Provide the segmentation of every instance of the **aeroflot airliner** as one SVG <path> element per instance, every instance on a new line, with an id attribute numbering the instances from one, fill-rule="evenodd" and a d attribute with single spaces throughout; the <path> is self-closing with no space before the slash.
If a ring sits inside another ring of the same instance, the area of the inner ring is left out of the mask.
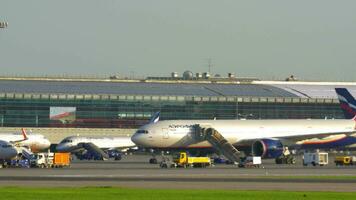
<path id="1" fill-rule="evenodd" d="M 154 120 L 138 129 L 131 139 L 135 143 L 140 147 L 156 149 L 169 149 L 208 148 L 212 147 L 210 143 L 206 141 L 199 141 L 194 137 L 195 131 L 195 125 L 200 125 L 212 127 L 216 130 L 233 145 L 239 149 L 239 146 L 249 146 L 254 155 L 269 158 L 273 158 L 279 156 L 283 150 L 283 145 L 289 146 L 294 145 L 302 146 L 304 148 L 337 148 L 356 143 L 356 117 L 352 119 L 314 120 L 310 119 L 286 120 L 172 120 L 162 121 Z"/>
<path id="2" fill-rule="evenodd" d="M 76 136 L 71 136 L 62 140 L 56 147 L 58 151 L 63 152 L 74 152 L 82 148 L 78 145 L 81 143 L 91 143 L 98 147 L 98 148 L 108 150 L 106 149 L 115 150 L 126 151 L 129 149 L 135 148 L 136 145 L 131 141 L 130 137 L 125 136 L 107 137 L 96 137 Z"/>
<path id="3" fill-rule="evenodd" d="M 337 93 L 341 108 L 344 113 L 346 119 L 351 119 L 356 116 L 356 101 L 354 98 L 346 88 L 336 88 L 336 93 Z"/>

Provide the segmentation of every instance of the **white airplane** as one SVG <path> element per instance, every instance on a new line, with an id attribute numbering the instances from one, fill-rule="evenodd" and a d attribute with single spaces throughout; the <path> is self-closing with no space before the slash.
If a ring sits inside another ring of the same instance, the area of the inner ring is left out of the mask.
<path id="1" fill-rule="evenodd" d="M 22 129 L 22 133 L 20 134 L 16 133 L 8 134 L 0 134 L 0 167 L 1 167 L 9 160 L 14 158 L 21 153 L 25 152 L 23 151 L 30 152 L 36 152 L 43 151 L 49 148 L 50 147 L 50 143 L 48 139 L 46 139 L 43 135 L 35 134 L 27 134 L 25 130 L 26 129 Z"/>
<path id="2" fill-rule="evenodd" d="M 280 156 L 283 150 L 283 146 L 297 145 L 298 141 L 314 138 L 325 138 L 334 135 L 343 135 L 346 137 L 338 137 L 317 142 L 317 146 L 324 141 L 328 145 L 333 144 L 341 146 L 356 143 L 356 120 L 354 118 L 350 120 L 294 120 L 175 120 L 159 121 L 151 120 L 151 123 L 145 125 L 138 129 L 131 139 L 138 147 L 142 147 L 150 149 L 171 150 L 186 149 L 200 149 L 211 148 L 212 146 L 209 142 L 196 139 L 196 127 L 199 126 L 212 128 L 219 132 L 228 142 L 238 149 L 247 148 L 256 156 L 261 156 L 265 158 L 274 158 Z M 306 144 L 312 147 L 315 143 L 310 142 Z"/>
<path id="3" fill-rule="evenodd" d="M 42 135 L 40 134 L 35 134 L 33 133 L 27 134 L 24 128 L 21 133 L 1 134 L 0 135 L 0 141 L 4 141 L 14 145 L 14 146 L 21 147 L 25 147 L 29 148 L 32 152 L 38 152 L 43 151 L 49 148 L 51 144 L 49 140 Z"/>
<path id="4" fill-rule="evenodd" d="M 117 137 L 93 137 L 75 136 L 71 136 L 62 140 L 56 147 L 57 151 L 64 152 L 73 152 L 79 150 L 83 148 L 83 144 L 88 144 L 90 143 L 103 150 L 115 150 L 126 151 L 129 149 L 136 147 L 136 145 L 131 141 L 130 137 L 125 136 Z"/>
<path id="5" fill-rule="evenodd" d="M 1 160 L 6 160 L 11 159 L 17 156 L 18 155 L 18 151 L 16 147 L 12 144 L 8 142 L 0 140 L 0 160 Z M 0 167 L 2 163 L 1 161 L 0 161 Z"/>

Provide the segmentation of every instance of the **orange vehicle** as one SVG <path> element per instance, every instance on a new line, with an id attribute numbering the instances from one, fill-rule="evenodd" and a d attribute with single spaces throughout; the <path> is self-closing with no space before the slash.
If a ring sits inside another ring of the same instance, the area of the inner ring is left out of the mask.
<path id="1" fill-rule="evenodd" d="M 70 153 L 56 153 L 50 152 L 48 153 L 39 153 L 33 154 L 33 155 L 30 160 L 30 165 L 31 167 L 46 168 L 54 168 L 69 167 L 70 165 Z"/>
<path id="2" fill-rule="evenodd" d="M 56 153 L 54 154 L 53 165 L 55 167 L 66 167 L 70 166 L 70 153 Z"/>

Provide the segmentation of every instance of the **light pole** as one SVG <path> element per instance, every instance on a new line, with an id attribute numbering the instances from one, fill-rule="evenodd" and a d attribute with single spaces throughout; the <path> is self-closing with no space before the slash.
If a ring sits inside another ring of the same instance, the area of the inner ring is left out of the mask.
<path id="1" fill-rule="evenodd" d="M 0 29 L 4 29 L 7 28 L 8 24 L 8 22 L 1 22 L 0 20 Z M 2 114 L 0 115 L 1 117 L 0 122 L 0 126 L 3 127 L 4 123 L 4 115 Z"/>

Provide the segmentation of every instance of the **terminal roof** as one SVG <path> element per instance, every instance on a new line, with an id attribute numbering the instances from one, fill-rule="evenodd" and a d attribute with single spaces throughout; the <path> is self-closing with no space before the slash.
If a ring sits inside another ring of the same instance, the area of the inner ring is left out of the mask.
<path id="1" fill-rule="evenodd" d="M 170 83 L 124 82 L 117 82 L 63 81 L 50 81 L 28 80 L 0 80 L 0 93 L 24 93 L 47 94 L 98 94 L 127 95 L 149 95 L 182 96 L 230 96 L 253 97 L 291 97 L 314 98 L 337 98 L 334 89 L 336 87 L 345 87 L 349 89 L 352 94 L 356 96 L 356 84 L 338 84 L 326 83 L 312 84 L 300 82 L 270 82 L 258 81 L 251 84 L 228 84 L 206 83 Z"/>

